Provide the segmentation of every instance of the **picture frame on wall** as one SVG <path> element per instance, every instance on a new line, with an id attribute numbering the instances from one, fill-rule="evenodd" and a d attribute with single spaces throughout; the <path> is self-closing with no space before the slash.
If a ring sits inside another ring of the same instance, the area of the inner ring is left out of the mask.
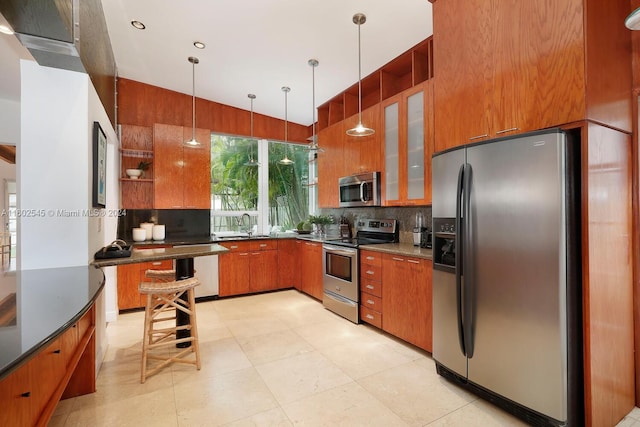
<path id="1" fill-rule="evenodd" d="M 107 151 L 107 138 L 98 121 L 95 121 L 93 128 L 93 207 L 100 208 L 105 208 L 106 204 L 106 173 Z"/>

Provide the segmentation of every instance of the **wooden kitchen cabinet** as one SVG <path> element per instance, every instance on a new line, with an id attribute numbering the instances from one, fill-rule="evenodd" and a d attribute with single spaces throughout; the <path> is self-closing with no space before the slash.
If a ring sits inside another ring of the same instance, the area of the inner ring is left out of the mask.
<path id="1" fill-rule="evenodd" d="M 142 263 L 121 265 L 117 267 L 117 288 L 118 310 L 125 310 L 143 308 L 146 304 L 146 296 L 141 294 L 138 289 L 140 282 L 149 281 L 145 276 L 145 271 L 149 269 L 164 270 L 173 269 L 173 260 L 166 260 L 164 261 L 158 261 Z M 142 246 L 136 248 L 140 249 L 148 249 L 168 247 L 164 246 L 155 245 L 146 247 Z"/>
<path id="2" fill-rule="evenodd" d="M 380 172 L 382 169 L 382 158 L 383 154 L 381 124 L 380 105 L 379 103 L 362 111 L 362 120 L 364 125 L 375 130 L 373 135 L 362 137 L 357 137 L 346 135 L 346 130 L 355 127 L 358 122 L 358 113 L 344 120 L 344 140 L 343 144 L 344 160 L 344 176 L 369 172 Z"/>
<path id="3" fill-rule="evenodd" d="M 435 130 L 436 152 L 475 141 L 551 127 L 586 119 L 598 121 L 618 129 L 631 131 L 629 94 L 631 78 L 626 66 L 629 54 L 625 49 L 629 35 L 623 32 L 623 27 L 611 29 L 614 12 L 596 0 L 573 0 L 546 3 L 493 0 L 437 0 L 433 5 L 435 43 L 434 52 L 434 66 L 437 70 L 435 88 Z"/>
<path id="4" fill-rule="evenodd" d="M 382 303 L 384 316 L 382 326 L 385 331 L 430 352 L 432 351 L 432 268 L 430 260 L 387 254 L 382 255 Z"/>
<path id="5" fill-rule="evenodd" d="M 431 81 L 426 81 L 382 102 L 383 125 L 382 129 L 384 145 L 384 171 L 382 179 L 382 196 L 383 204 L 388 206 L 423 205 L 431 203 L 431 156 L 433 152 L 433 120 L 432 87 Z"/>
<path id="6" fill-rule="evenodd" d="M 360 299 L 360 320 L 382 329 L 383 319 L 382 290 L 382 253 L 365 250 L 360 250 L 360 288 L 361 292 Z"/>
<path id="7" fill-rule="evenodd" d="M 125 209 L 149 209 L 153 208 L 153 173 L 154 169 L 153 158 L 153 129 L 149 127 L 131 125 L 121 124 L 120 165 L 121 207 Z M 137 179 L 130 179 L 126 174 L 126 169 L 136 169 L 141 161 L 152 162 L 148 170 L 145 171 L 144 176 Z"/>
<path id="8" fill-rule="evenodd" d="M 323 273 L 322 250 L 322 244 L 318 242 L 304 241 L 302 248 L 301 277 L 301 290 L 311 296 L 321 301 L 323 297 Z"/>
<path id="9" fill-rule="evenodd" d="M 226 296 L 239 295 L 277 289 L 278 273 L 278 241 L 273 239 L 224 242 L 220 244 L 230 250 L 230 252 L 219 255 L 219 296 Z"/>
<path id="10" fill-rule="evenodd" d="M 278 241 L 278 248 L 277 267 L 278 265 L 277 287 L 280 289 L 293 288 L 300 289 L 300 272 L 299 268 L 300 256 L 299 256 L 302 243 L 296 239 L 282 239 Z"/>
<path id="11" fill-rule="evenodd" d="M 338 181 L 340 177 L 345 176 L 344 159 L 344 155 L 343 151 L 346 134 L 345 133 L 344 122 L 341 121 L 324 129 L 318 133 L 318 145 L 323 148 L 324 152 L 318 154 L 317 164 L 318 166 L 318 206 L 322 208 L 335 208 L 339 207 L 338 189 Z"/>
<path id="12" fill-rule="evenodd" d="M 154 174 L 154 209 L 210 209 L 210 131 L 205 129 L 196 129 L 196 137 L 200 145 L 191 147 L 184 142 L 191 139 L 192 129 L 180 126 L 161 124 L 155 124 L 153 128 L 154 160 L 155 165 Z"/>

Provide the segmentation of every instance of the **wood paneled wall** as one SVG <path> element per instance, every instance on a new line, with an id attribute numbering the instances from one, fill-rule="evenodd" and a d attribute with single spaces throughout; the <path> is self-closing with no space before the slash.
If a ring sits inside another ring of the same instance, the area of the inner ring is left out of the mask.
<path id="1" fill-rule="evenodd" d="M 633 183 L 632 187 L 633 199 L 633 235 L 632 240 L 634 257 L 632 266 L 634 271 L 633 280 L 634 306 L 634 327 L 635 349 L 635 384 L 636 396 L 635 405 L 640 407 L 640 255 L 640 154 L 638 133 L 639 129 L 638 122 L 639 114 L 638 101 L 640 98 L 640 31 L 631 31 L 632 49 L 632 70 L 633 88 L 632 105 L 633 111 L 632 118 L 633 131 L 632 140 L 633 174 Z M 629 13 L 640 6 L 640 0 L 631 0 L 630 3 Z"/>
<path id="2" fill-rule="evenodd" d="M 150 127 L 157 123 L 192 127 L 192 97 L 189 95 L 131 80 L 120 78 L 118 82 L 118 123 Z M 237 135 L 250 135 L 250 111 L 237 108 L 196 97 L 196 127 L 209 129 L 213 132 Z M 254 137 L 277 140 L 284 140 L 284 121 L 268 116 L 254 113 Z M 311 136 L 311 127 L 288 122 L 288 142 L 307 143 L 306 139 Z"/>

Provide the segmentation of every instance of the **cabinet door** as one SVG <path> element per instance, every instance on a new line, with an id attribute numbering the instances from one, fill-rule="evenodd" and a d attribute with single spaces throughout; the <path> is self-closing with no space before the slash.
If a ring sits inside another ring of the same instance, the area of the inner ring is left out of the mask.
<path id="1" fill-rule="evenodd" d="M 402 154 L 401 163 L 403 170 L 401 184 L 406 183 L 406 191 L 403 187 L 400 194 L 405 195 L 405 204 L 426 204 L 425 192 L 426 170 L 425 148 L 426 144 L 425 121 L 425 103 L 426 99 L 422 84 L 403 94 L 403 102 L 402 121 L 404 128 L 404 134 L 401 152 Z"/>
<path id="2" fill-rule="evenodd" d="M 385 204 L 389 204 L 401 200 L 400 189 L 400 176 L 401 172 L 400 157 L 400 114 L 401 94 L 390 98 L 381 104 L 383 113 L 383 128 L 384 154 L 384 173 L 382 191 L 382 199 Z"/>
<path id="3" fill-rule="evenodd" d="M 277 258 L 278 272 L 278 288 L 283 289 L 292 287 L 299 288 L 299 253 L 298 249 L 299 245 L 297 240 L 293 239 L 283 239 L 278 242 Z"/>
<path id="4" fill-rule="evenodd" d="M 344 164 L 343 143 L 345 134 L 343 122 L 339 122 L 320 131 L 318 135 L 318 143 L 325 151 L 318 154 L 318 203 L 321 208 L 339 207 L 338 188 L 338 179 L 346 174 L 344 172 Z"/>
<path id="5" fill-rule="evenodd" d="M 33 414 L 31 409 L 33 399 L 32 394 L 34 390 L 33 384 L 31 378 L 31 371 L 28 366 L 32 363 L 31 361 L 16 370 L 0 382 L 0 425 L 5 426 L 24 426 L 35 425 L 37 414 Z"/>
<path id="6" fill-rule="evenodd" d="M 227 296 L 245 294 L 250 292 L 250 256 L 248 251 L 239 251 L 237 252 L 227 253 L 219 255 L 219 297 Z"/>
<path id="7" fill-rule="evenodd" d="M 357 174 L 367 172 L 376 172 L 382 170 L 382 137 L 383 133 L 381 127 L 380 105 L 377 104 L 362 111 L 362 120 L 364 125 L 375 130 L 373 135 L 362 137 L 346 136 L 346 129 L 352 128 L 356 126 L 358 121 L 358 114 L 352 116 L 345 120 L 343 130 L 345 130 L 344 141 L 344 175 Z"/>
<path id="8" fill-rule="evenodd" d="M 154 207 L 157 209 L 174 209 L 183 207 L 183 190 L 184 186 L 182 160 L 183 162 L 183 128 L 179 126 L 159 124 L 155 124 L 153 130 L 154 152 Z"/>
<path id="9" fill-rule="evenodd" d="M 384 255 L 382 268 L 383 286 L 382 290 L 383 322 L 383 330 L 428 351 L 432 351 L 432 311 L 431 270 L 430 261 L 393 255 Z"/>
<path id="10" fill-rule="evenodd" d="M 435 2 L 433 6 L 434 26 L 434 39 L 435 99 L 435 152 L 465 144 L 475 139 L 480 139 L 489 135 L 489 112 L 491 101 L 493 70 L 491 50 L 493 46 L 491 24 L 493 20 L 492 0 L 449 0 Z"/>
<path id="11" fill-rule="evenodd" d="M 277 285 L 278 271 L 277 272 L 278 260 L 278 252 L 275 250 L 267 250 L 263 251 L 254 251 L 250 253 L 250 292 L 258 292 L 276 289 Z"/>
<path id="12" fill-rule="evenodd" d="M 183 146 L 183 180 L 184 184 L 183 199 L 183 207 L 189 209 L 211 209 L 211 181 L 210 158 L 211 160 L 210 145 L 211 135 L 209 130 L 205 129 L 196 129 L 196 138 L 200 145 L 192 147 L 188 146 Z M 191 139 L 192 129 L 184 127 L 183 140 L 187 140 Z"/>
<path id="13" fill-rule="evenodd" d="M 128 265 L 121 265 L 117 267 L 117 286 L 118 308 L 120 310 L 138 308 L 145 305 L 141 301 L 141 295 L 138 289 L 140 278 L 140 264 L 130 264 Z"/>
<path id="14" fill-rule="evenodd" d="M 303 251 L 302 274 L 301 272 L 302 291 L 320 300 L 322 299 L 323 293 L 322 277 L 323 273 L 322 264 L 322 248 L 321 244 L 313 242 L 304 242 Z"/>

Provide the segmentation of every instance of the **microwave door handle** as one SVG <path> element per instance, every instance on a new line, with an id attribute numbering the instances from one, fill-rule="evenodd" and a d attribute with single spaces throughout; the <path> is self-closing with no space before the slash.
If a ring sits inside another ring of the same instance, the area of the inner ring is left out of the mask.
<path id="1" fill-rule="evenodd" d="M 367 202 L 368 200 L 368 196 L 366 193 L 366 187 L 367 183 L 368 182 L 364 181 L 360 183 L 360 198 L 362 202 Z"/>

